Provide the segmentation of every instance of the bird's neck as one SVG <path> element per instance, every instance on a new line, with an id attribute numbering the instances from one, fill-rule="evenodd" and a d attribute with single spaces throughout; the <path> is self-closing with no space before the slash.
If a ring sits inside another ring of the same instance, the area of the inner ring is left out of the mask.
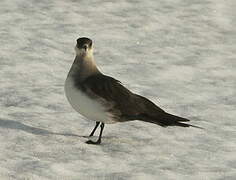
<path id="1" fill-rule="evenodd" d="M 82 56 L 76 55 L 75 59 L 68 75 L 68 76 L 72 76 L 75 77 L 78 81 L 82 82 L 84 80 L 88 77 L 92 75 L 98 74 L 101 73 L 98 69 L 94 60 L 93 55 L 86 56 Z"/>

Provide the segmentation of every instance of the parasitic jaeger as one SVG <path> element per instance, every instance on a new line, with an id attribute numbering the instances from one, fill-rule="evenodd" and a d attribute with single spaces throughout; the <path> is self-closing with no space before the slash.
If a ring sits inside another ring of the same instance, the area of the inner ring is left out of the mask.
<path id="1" fill-rule="evenodd" d="M 93 47 L 92 40 L 86 37 L 82 37 L 78 39 L 75 47 L 76 55 L 75 59 L 72 65 L 65 82 L 65 93 L 68 100 L 71 105 L 75 110 L 88 119 L 96 121 L 96 124 L 90 135 L 90 137 L 94 135 L 94 133 L 99 125 L 101 127 L 99 136 L 97 141 L 88 140 L 86 143 L 91 144 L 100 144 L 103 130 L 104 128 L 104 124 L 137 120 L 153 123 L 164 127 L 169 126 L 176 126 L 187 127 L 191 126 L 200 128 L 200 127 L 184 123 L 185 122 L 189 121 L 188 119 L 173 115 L 166 112 L 162 109 L 146 98 L 132 92 L 123 86 L 121 82 L 109 76 L 104 75 L 97 67 L 93 55 Z"/>

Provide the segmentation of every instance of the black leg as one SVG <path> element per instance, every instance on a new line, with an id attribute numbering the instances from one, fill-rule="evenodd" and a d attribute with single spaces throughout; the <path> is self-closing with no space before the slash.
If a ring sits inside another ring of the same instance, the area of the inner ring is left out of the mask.
<path id="1" fill-rule="evenodd" d="M 100 123 L 100 122 L 97 121 L 95 126 L 90 135 L 89 134 L 90 137 L 93 136 L 96 130 Z"/>
<path id="2" fill-rule="evenodd" d="M 104 128 L 104 123 L 101 123 L 100 128 L 101 126 L 101 128 L 98 140 L 95 142 L 90 140 L 85 143 L 90 144 L 101 144 L 102 133 Z"/>

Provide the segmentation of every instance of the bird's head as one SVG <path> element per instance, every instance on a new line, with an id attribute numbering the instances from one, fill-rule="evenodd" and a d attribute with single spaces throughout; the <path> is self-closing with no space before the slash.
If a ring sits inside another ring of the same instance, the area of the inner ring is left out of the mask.
<path id="1" fill-rule="evenodd" d="M 84 37 L 79 38 L 77 39 L 77 43 L 75 47 L 76 54 L 77 56 L 86 57 L 86 56 L 88 57 L 93 55 L 93 53 L 92 40 L 88 38 Z"/>

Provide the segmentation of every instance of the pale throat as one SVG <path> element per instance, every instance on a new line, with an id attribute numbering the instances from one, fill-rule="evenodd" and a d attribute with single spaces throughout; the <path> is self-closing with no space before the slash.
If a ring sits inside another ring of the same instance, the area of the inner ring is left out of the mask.
<path id="1" fill-rule="evenodd" d="M 77 47 L 76 50 L 76 56 L 73 64 L 70 71 L 70 75 L 72 75 L 76 74 L 76 76 L 80 76 L 78 78 L 82 81 L 88 77 L 95 74 L 99 74 L 100 72 L 97 67 L 93 57 L 93 50 L 91 49 L 86 51 L 82 50 L 79 50 Z"/>

